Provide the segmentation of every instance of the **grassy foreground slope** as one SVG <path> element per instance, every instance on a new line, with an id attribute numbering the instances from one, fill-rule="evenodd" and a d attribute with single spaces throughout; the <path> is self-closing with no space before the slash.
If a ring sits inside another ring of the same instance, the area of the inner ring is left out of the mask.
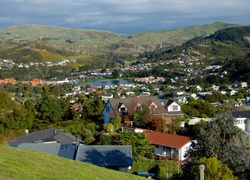
<path id="1" fill-rule="evenodd" d="M 13 179 L 17 180 L 34 179 L 58 179 L 62 180 L 75 179 L 77 180 L 82 179 L 98 180 L 113 179 L 125 180 L 138 179 L 142 179 L 141 177 L 126 173 L 119 172 L 114 170 L 103 168 L 89 164 L 71 160 L 48 154 L 36 151 L 24 150 L 19 149 L 7 146 L 8 145 L 0 145 L 0 180 L 9 180 Z"/>

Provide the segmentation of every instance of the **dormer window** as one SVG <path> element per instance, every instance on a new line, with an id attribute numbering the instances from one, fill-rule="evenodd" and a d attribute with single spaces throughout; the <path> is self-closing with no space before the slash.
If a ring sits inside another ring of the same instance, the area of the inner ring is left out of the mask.
<path id="1" fill-rule="evenodd" d="M 135 110 L 139 111 L 142 110 L 142 106 L 138 103 L 135 108 Z"/>
<path id="2" fill-rule="evenodd" d="M 123 104 L 122 104 L 119 109 L 119 111 L 123 113 L 126 112 L 127 112 L 127 107 Z"/>
<path id="3" fill-rule="evenodd" d="M 125 112 L 126 110 L 126 108 L 125 107 L 121 107 L 120 110 L 121 112 Z"/>
<path id="4" fill-rule="evenodd" d="M 151 112 L 156 110 L 157 109 L 157 105 L 153 102 L 149 105 L 149 109 Z"/>

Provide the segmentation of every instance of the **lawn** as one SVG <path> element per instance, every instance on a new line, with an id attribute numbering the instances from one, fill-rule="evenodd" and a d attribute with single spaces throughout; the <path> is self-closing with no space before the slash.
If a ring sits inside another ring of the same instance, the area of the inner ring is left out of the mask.
<path id="1" fill-rule="evenodd" d="M 48 154 L 42 152 L 27 150 L 23 150 L 7 146 L 8 145 L 0 145 L 0 179 L 5 180 L 9 180 L 13 179 L 17 180 L 34 179 L 44 179 L 55 180 L 59 179 L 62 180 L 73 180 L 75 179 L 94 180 L 117 179 L 122 180 L 141 179 L 143 178 L 134 175 L 104 168 L 85 163 L 80 162 Z"/>

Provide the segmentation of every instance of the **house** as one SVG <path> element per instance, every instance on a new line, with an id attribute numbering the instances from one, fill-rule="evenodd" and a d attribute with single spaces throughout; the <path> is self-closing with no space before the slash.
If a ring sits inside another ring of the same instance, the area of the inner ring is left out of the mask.
<path id="1" fill-rule="evenodd" d="M 77 141 L 76 137 L 70 134 L 62 132 L 62 131 L 55 128 L 51 128 L 45 130 L 34 132 L 29 133 L 28 130 L 25 131 L 26 135 L 18 137 L 9 142 L 12 143 L 17 143 L 15 144 L 24 143 L 63 143 L 72 143 Z"/>
<path id="2" fill-rule="evenodd" d="M 111 145 L 103 146 L 105 145 L 94 146 L 90 146 L 82 144 L 78 139 L 71 135 L 63 132 L 54 128 L 50 128 L 50 129 L 29 133 L 26 131 L 27 134 L 25 136 L 21 136 L 9 142 L 9 146 L 15 147 L 20 149 L 31 150 L 35 150 L 54 155 L 78 161 L 90 163 L 97 166 L 106 167 L 114 169 L 125 172 L 129 171 L 132 165 L 132 146 L 121 146 L 123 145 L 117 146 Z"/>
<path id="3" fill-rule="evenodd" d="M 21 149 L 42 151 L 42 152 L 70 159 L 83 162 L 92 164 L 98 166 L 110 168 L 121 171 L 125 172 L 129 172 L 132 165 L 132 146 L 115 146 L 109 145 L 105 146 L 103 145 L 95 146 L 90 146 L 76 143 L 72 144 L 54 143 L 9 143 L 10 146 L 15 147 Z"/>
<path id="4" fill-rule="evenodd" d="M 236 125 L 243 130 L 249 133 L 250 133 L 250 110 L 243 110 L 239 111 L 232 111 L 232 115 L 231 113 L 232 117 L 234 117 L 236 120 Z"/>
<path id="5" fill-rule="evenodd" d="M 149 109 L 151 113 L 152 116 L 156 117 L 160 117 L 166 120 L 166 122 L 170 122 L 173 119 L 177 117 L 181 117 L 185 114 L 181 111 L 181 106 L 176 101 L 172 100 L 165 99 L 161 99 L 156 96 L 149 97 L 145 96 L 141 96 L 139 97 L 124 98 L 118 99 L 109 99 L 104 108 L 102 112 L 102 113 L 104 120 L 104 124 L 108 124 L 113 117 L 119 116 L 123 118 L 124 117 L 129 114 L 131 114 L 137 110 L 140 110 L 142 105 L 146 105 Z"/>
<path id="6" fill-rule="evenodd" d="M 212 118 L 203 118 L 195 117 L 191 117 L 188 121 L 188 125 L 194 125 L 203 121 L 206 122 L 210 122 L 215 120 Z"/>
<path id="7" fill-rule="evenodd" d="M 187 151 L 188 151 L 191 144 L 191 140 L 190 137 L 173 134 L 166 133 L 148 130 L 143 131 L 147 133 L 148 140 L 152 143 L 151 144 L 155 145 L 156 149 L 155 147 L 154 154 L 156 155 L 165 157 L 170 159 L 174 159 L 182 161 L 185 160 L 185 155 Z"/>
<path id="8" fill-rule="evenodd" d="M 77 146 L 78 145 L 70 143 L 72 144 L 51 142 L 52 143 L 9 143 L 9 146 L 15 147 L 20 149 L 31 150 L 41 151 L 45 153 L 54 155 L 70 159 L 75 159 L 77 148 Z"/>
<path id="9" fill-rule="evenodd" d="M 34 78 L 36 79 L 34 79 L 28 83 L 31 85 L 34 86 L 38 85 L 42 85 L 43 83 L 42 79 Z"/>
<path id="10" fill-rule="evenodd" d="M 15 85 L 17 83 L 15 79 L 13 78 L 5 78 L 3 79 L 4 80 L 0 79 L 0 84 L 10 84 Z"/>
<path id="11" fill-rule="evenodd" d="M 98 166 L 112 168 L 120 171 L 127 172 L 129 171 L 132 165 L 132 146 L 127 146 L 119 145 L 115 146 L 109 145 L 92 145 L 94 146 L 79 145 L 75 160 L 79 161 L 84 162 L 90 163 Z"/>
<path id="12" fill-rule="evenodd" d="M 108 100 L 113 98 L 113 94 L 111 93 L 106 93 L 101 95 L 101 99 L 105 102 L 109 101 Z"/>
<path id="13" fill-rule="evenodd" d="M 190 137 L 173 134 L 166 133 L 138 128 L 123 127 L 121 131 L 127 130 L 139 133 L 145 132 L 150 143 L 155 146 L 154 154 L 158 156 L 165 157 L 169 159 L 173 159 L 182 161 L 186 159 L 185 156 L 186 152 L 188 151 L 192 141 Z"/>
<path id="14" fill-rule="evenodd" d="M 247 105 L 245 106 L 250 107 L 250 97 L 246 97 L 244 101 L 244 105 Z"/>

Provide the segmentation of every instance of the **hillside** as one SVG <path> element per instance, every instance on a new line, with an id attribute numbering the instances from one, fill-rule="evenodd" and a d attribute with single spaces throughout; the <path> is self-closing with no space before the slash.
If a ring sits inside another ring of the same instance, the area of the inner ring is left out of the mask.
<path id="1" fill-rule="evenodd" d="M 83 179 L 97 180 L 114 179 L 128 180 L 133 179 L 144 179 L 137 176 L 108 169 L 80 162 L 74 161 L 59 157 L 39 152 L 38 151 L 22 150 L 14 148 L 4 145 L 0 145 L 0 154 L 1 158 L 0 163 L 0 179 L 16 180 L 33 179 L 58 179 L 62 180 L 71 179 L 71 180 L 76 179 L 76 180 Z"/>
<path id="2" fill-rule="evenodd" d="M 195 37 L 202 36 L 207 36 L 213 33 L 217 30 L 229 27 L 239 26 L 240 25 L 218 22 L 211 24 L 207 24 L 200 26 L 193 26 L 171 30 L 137 33 L 126 36 L 106 31 L 65 28 L 52 26 L 32 25 L 16 26 L 3 29 L 0 29 L 0 50 L 5 51 L 9 49 L 21 45 L 19 44 L 40 40 L 46 40 L 49 46 L 61 50 L 75 54 L 76 57 L 84 55 L 94 57 L 101 56 L 106 59 L 112 59 L 116 58 L 128 60 L 132 60 L 138 57 L 138 55 L 144 52 L 150 52 L 159 49 L 163 49 L 167 47 L 180 45 L 185 42 Z M 5 53 L 5 58 L 12 57 L 11 53 Z M 54 57 L 52 54 L 48 57 Z M 54 58 L 62 58 L 57 56 Z"/>
<path id="3" fill-rule="evenodd" d="M 73 55 L 74 54 L 70 52 L 63 49 L 59 49 L 50 45 L 47 41 L 42 40 L 38 40 L 36 41 L 29 42 L 27 43 L 23 43 L 19 45 L 12 48 L 10 48 L 6 50 L 2 50 L 1 54 L 1 58 L 14 60 L 16 62 L 33 62 L 60 61 L 66 59 L 69 55 Z"/>
<path id="4" fill-rule="evenodd" d="M 192 57 L 202 58 L 201 64 L 206 66 L 213 65 L 222 65 L 223 67 L 220 71 L 226 71 L 230 80 L 239 80 L 246 81 L 250 79 L 250 26 L 242 26 L 240 27 L 234 27 L 222 29 L 217 31 L 209 36 L 205 37 L 197 37 L 190 40 L 184 43 L 180 46 L 177 46 L 173 48 L 158 50 L 147 54 L 143 54 L 147 59 L 149 61 L 157 61 L 161 60 L 174 59 L 187 60 Z"/>

